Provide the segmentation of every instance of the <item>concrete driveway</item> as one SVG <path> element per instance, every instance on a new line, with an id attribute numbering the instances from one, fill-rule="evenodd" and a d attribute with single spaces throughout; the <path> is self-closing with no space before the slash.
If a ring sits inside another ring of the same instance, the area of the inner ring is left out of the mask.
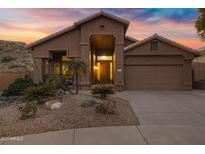
<path id="1" fill-rule="evenodd" d="M 139 119 L 141 125 L 138 127 L 141 133 L 148 144 L 205 144 L 205 91 L 196 91 L 191 91 L 127 91 L 123 92 L 129 101 L 136 115 Z"/>

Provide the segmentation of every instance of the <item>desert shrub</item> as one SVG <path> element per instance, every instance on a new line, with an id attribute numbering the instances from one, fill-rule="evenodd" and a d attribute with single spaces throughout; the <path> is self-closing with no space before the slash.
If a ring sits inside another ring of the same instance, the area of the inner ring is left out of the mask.
<path id="1" fill-rule="evenodd" d="M 24 90 L 28 87 L 34 85 L 33 80 L 31 78 L 27 77 L 25 78 L 17 78 L 14 82 L 10 84 L 8 88 L 3 91 L 2 96 L 7 96 L 5 97 L 12 96 L 17 96 L 21 95 Z"/>
<path id="2" fill-rule="evenodd" d="M 28 87 L 23 93 L 23 97 L 22 98 L 23 102 L 29 102 L 36 101 L 40 103 L 41 103 L 45 102 L 48 98 L 54 95 L 55 90 L 51 84 L 39 84 L 37 85 Z"/>
<path id="3" fill-rule="evenodd" d="M 11 61 L 16 59 L 17 58 L 9 55 L 5 55 L 7 56 L 3 56 L 1 59 L 1 63 L 7 63 Z"/>
<path id="4" fill-rule="evenodd" d="M 32 102 L 27 102 L 20 108 L 19 109 L 22 113 L 21 117 L 19 118 L 23 120 L 24 120 L 28 118 L 34 117 L 37 111 L 37 107 L 36 104 L 35 104 Z"/>
<path id="5" fill-rule="evenodd" d="M 72 77 L 70 76 L 64 75 L 63 74 L 60 78 L 59 75 L 52 74 L 48 74 L 44 76 L 43 79 L 44 83 L 52 84 L 55 89 L 60 89 L 67 90 L 69 86 L 73 85 Z"/>
<path id="6" fill-rule="evenodd" d="M 111 101 L 105 101 L 107 102 L 97 104 L 96 107 L 95 111 L 96 109 L 96 113 L 107 114 L 114 114 L 114 110 L 115 110 L 116 103 L 113 101 L 109 102 Z"/>
<path id="7" fill-rule="evenodd" d="M 93 85 L 91 88 L 91 94 L 94 95 L 98 95 L 101 97 L 99 98 L 105 99 L 106 98 L 108 94 L 114 94 L 113 87 L 112 85 L 108 84 L 96 84 L 98 85 Z"/>

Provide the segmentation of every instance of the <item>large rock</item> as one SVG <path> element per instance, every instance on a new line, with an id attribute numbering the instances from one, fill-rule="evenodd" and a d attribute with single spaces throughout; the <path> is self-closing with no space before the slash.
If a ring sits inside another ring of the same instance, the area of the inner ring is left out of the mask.
<path id="1" fill-rule="evenodd" d="M 59 109 L 62 105 L 62 103 L 60 102 L 56 102 L 51 105 L 51 110 L 55 110 Z"/>
<path id="2" fill-rule="evenodd" d="M 0 101 L 7 101 L 8 99 L 8 97 L 0 96 Z"/>
<path id="3" fill-rule="evenodd" d="M 86 108 L 89 107 L 96 105 L 98 102 L 94 100 L 84 100 L 81 104 L 81 106 Z"/>
<path id="4" fill-rule="evenodd" d="M 1 101 L 0 99 L 0 106 L 8 106 L 8 105 L 7 101 Z"/>
<path id="5" fill-rule="evenodd" d="M 62 102 L 61 102 L 58 100 L 50 100 L 52 101 L 47 101 L 45 104 L 48 109 L 54 110 L 58 109 L 62 106 Z"/>

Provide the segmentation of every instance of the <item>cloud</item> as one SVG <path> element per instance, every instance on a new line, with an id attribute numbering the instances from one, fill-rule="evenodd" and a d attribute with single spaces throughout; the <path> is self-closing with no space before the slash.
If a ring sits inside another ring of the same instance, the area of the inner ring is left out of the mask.
<path id="1" fill-rule="evenodd" d="M 132 8 L 128 9 L 107 9 L 110 11 L 117 14 L 121 15 L 126 14 L 130 14 L 129 19 L 131 20 L 135 20 L 140 21 L 145 23 L 154 22 L 159 22 L 162 20 L 167 20 L 179 22 L 193 22 L 199 14 L 198 13 L 196 9 L 187 8 L 185 9 L 181 8 L 183 9 L 163 8 L 155 8 L 141 9 L 143 8 L 135 9 Z"/>
<path id="2" fill-rule="evenodd" d="M 138 39 L 142 39 L 148 37 L 154 33 L 157 33 L 174 40 L 176 40 L 188 46 L 192 47 L 197 48 L 204 44 L 200 41 L 196 34 L 193 22 L 197 17 L 198 13 L 196 9 L 166 9 L 154 8 L 144 9 L 142 8 L 138 9 L 117 8 L 115 9 L 107 8 L 102 10 L 104 10 L 126 19 L 131 22 L 130 26 L 127 33 L 132 36 Z M 53 9 L 43 9 L 0 9 L 0 39 L 5 39 L 23 41 L 29 43 L 72 25 L 76 21 L 100 11 L 100 9 L 76 9 L 78 8 L 72 9 Z"/>
<path id="3" fill-rule="evenodd" d="M 140 22 L 135 21 L 131 23 L 127 33 L 129 35 L 139 39 L 143 39 L 152 35 L 155 33 L 156 33 L 163 36 L 175 41 L 179 42 L 185 45 L 193 48 L 197 48 L 201 46 L 204 46 L 204 43 L 200 41 L 197 35 L 196 36 L 196 31 L 193 23 L 184 23 L 172 21 L 167 21 L 165 20 L 161 22 L 154 24 L 148 24 Z"/>

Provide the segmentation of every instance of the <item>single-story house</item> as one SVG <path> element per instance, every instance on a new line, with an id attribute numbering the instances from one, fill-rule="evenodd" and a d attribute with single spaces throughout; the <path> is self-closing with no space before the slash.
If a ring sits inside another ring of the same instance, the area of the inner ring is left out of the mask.
<path id="1" fill-rule="evenodd" d="M 93 84 L 100 83 L 106 83 L 113 84 L 116 88 L 129 90 L 146 89 L 169 90 L 192 89 L 192 60 L 198 55 L 195 50 L 163 37 L 159 35 L 155 34 L 143 40 L 139 41 L 138 40 L 126 35 L 129 24 L 127 20 L 121 18 L 106 12 L 102 11 L 74 23 L 72 26 L 30 44 L 29 47 L 32 51 L 34 60 L 34 80 L 37 82 L 42 80 L 42 76 L 48 73 L 64 74 L 64 62 L 78 57 L 88 65 L 87 74 L 80 79 L 81 87 L 88 87 Z"/>

